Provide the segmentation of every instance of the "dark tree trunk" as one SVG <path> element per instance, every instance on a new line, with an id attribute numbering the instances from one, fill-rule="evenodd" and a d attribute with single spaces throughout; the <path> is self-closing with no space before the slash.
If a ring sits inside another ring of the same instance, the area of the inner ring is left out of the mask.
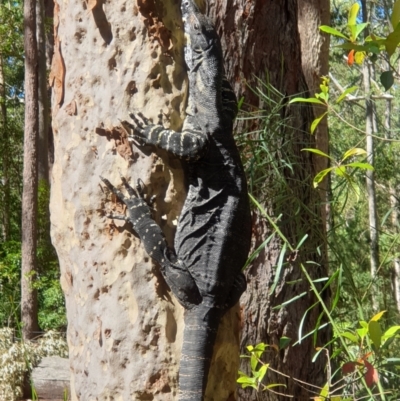
<path id="1" fill-rule="evenodd" d="M 47 71 L 46 48 L 45 17 L 44 0 L 37 0 L 36 7 L 36 26 L 38 49 L 38 109 L 39 121 L 38 150 L 38 177 L 39 181 L 44 181 L 48 186 L 49 182 L 48 144 L 49 130 L 49 120 L 50 116 L 48 90 L 47 89 Z"/>
<path id="2" fill-rule="evenodd" d="M 24 7 L 24 38 L 25 60 L 25 119 L 24 152 L 23 185 L 22 212 L 22 245 L 21 311 L 22 331 L 24 339 L 31 339 L 38 330 L 37 303 L 37 293 L 33 286 L 35 280 L 36 268 L 37 228 L 37 206 L 38 172 L 37 144 L 38 132 L 38 80 L 37 76 L 38 62 L 36 34 L 35 0 L 25 0 Z"/>
<path id="3" fill-rule="evenodd" d="M 277 263 L 283 244 L 277 234 L 247 271 L 248 289 L 242 299 L 243 318 L 242 341 L 242 353 L 245 353 L 245 346 L 262 342 L 277 346 L 281 337 L 289 337 L 292 345 L 298 338 L 298 329 L 302 318 L 306 311 L 316 300 L 300 268 L 300 264 L 310 260 L 319 264 L 306 264 L 308 272 L 313 279 L 327 276 L 324 229 L 321 213 L 321 201 L 317 191 L 312 188 L 312 179 L 321 167 L 316 167 L 316 160 L 307 152 L 302 152 L 303 148 L 316 147 L 315 138 L 309 134 L 310 124 L 314 118 L 314 109 L 302 105 L 290 106 L 286 103 L 282 111 L 282 120 L 288 118 L 287 127 L 281 127 L 277 133 L 271 133 L 271 152 L 276 152 L 277 163 L 282 172 L 282 184 L 279 188 L 270 177 L 270 192 L 259 194 L 269 215 L 276 221 L 279 215 L 278 225 L 294 248 L 306 233 L 309 237 L 298 254 L 284 256 L 285 263 L 278 285 L 272 295 L 268 294 L 275 276 Z M 251 109 L 262 106 L 262 102 L 251 89 L 257 86 L 254 75 L 264 80 L 267 73 L 269 83 L 279 90 L 285 97 L 306 93 L 310 90 L 315 90 L 315 79 L 309 76 L 326 71 L 328 46 L 319 35 L 317 27 L 329 19 L 329 2 L 284 0 L 280 1 L 264 0 L 220 0 L 209 6 L 209 12 L 215 21 L 223 43 L 227 74 L 239 98 L 243 96 Z M 314 345 L 310 336 L 299 345 L 277 352 L 272 347 L 266 356 L 270 366 L 287 375 L 317 385 L 323 385 L 326 380 L 324 373 L 325 360 L 320 356 L 313 364 L 314 346 L 324 346 L 326 338 L 323 333 Z M 305 389 L 294 380 L 269 372 L 266 383 L 283 383 L 288 387 L 277 390 L 297 399 L 311 398 L 310 388 Z M 254 212 L 254 239 L 256 247 L 269 236 L 274 229 L 262 217 Z M 303 334 L 310 332 L 315 326 L 322 309 L 317 306 L 308 313 L 303 326 Z M 310 46 L 311 39 L 315 40 L 313 56 L 318 59 L 320 49 L 325 60 L 319 66 L 312 63 L 306 54 L 302 57 L 302 39 L 305 47 Z M 257 398 L 261 400 L 275 400 L 281 397 L 269 392 L 260 392 Z M 240 400 L 254 400 L 257 396 L 250 390 L 240 391 Z M 281 308 L 275 307 L 304 292 L 305 296 Z M 326 145 L 326 129 L 321 128 L 320 141 Z M 278 161 L 284 157 L 292 167 L 287 169 Z M 243 359 L 242 370 L 248 370 L 248 361 Z M 304 35 L 304 29 L 310 29 L 313 35 Z M 309 15 L 310 11 L 314 11 L 314 19 Z M 298 30 L 303 31 L 302 38 Z"/>

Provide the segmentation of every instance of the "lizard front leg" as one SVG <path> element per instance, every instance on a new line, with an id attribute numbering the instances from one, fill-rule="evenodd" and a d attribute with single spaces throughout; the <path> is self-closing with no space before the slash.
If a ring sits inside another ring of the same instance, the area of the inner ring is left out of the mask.
<path id="1" fill-rule="evenodd" d="M 178 132 L 167 129 L 161 124 L 153 124 L 144 116 L 139 112 L 137 116 L 131 112 L 130 116 L 133 120 L 133 124 L 126 121 L 122 122 L 129 126 L 134 133 L 130 137 L 141 145 L 152 145 L 165 150 L 178 157 L 188 161 L 195 161 L 200 159 L 206 153 L 208 145 L 208 136 L 200 130 L 190 124 L 185 124 L 185 128 L 182 132 Z"/>
<path id="2" fill-rule="evenodd" d="M 173 293 L 178 300 L 186 309 L 190 309 L 194 306 L 201 303 L 202 298 L 195 281 L 186 267 L 177 257 L 174 251 L 168 247 L 163 232 L 156 222 L 152 219 L 150 207 L 144 199 L 141 184 L 140 186 L 139 182 L 135 190 L 130 186 L 125 178 L 121 177 L 123 183 L 128 194 L 127 196 L 111 184 L 107 179 L 100 177 L 105 185 L 127 206 L 127 216 L 121 216 L 109 215 L 108 218 L 123 220 L 130 222 L 142 241 L 145 249 L 149 256 L 160 264 L 162 275 Z"/>

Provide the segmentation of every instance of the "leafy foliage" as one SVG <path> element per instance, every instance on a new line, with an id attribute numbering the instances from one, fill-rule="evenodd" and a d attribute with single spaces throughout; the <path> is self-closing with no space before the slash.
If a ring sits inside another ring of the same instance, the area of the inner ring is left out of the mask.
<path id="1" fill-rule="evenodd" d="M 55 356 L 68 357 L 68 349 L 66 341 L 59 334 L 50 331 L 37 341 L 33 342 L 18 342 L 14 337 L 13 329 L 0 329 L 0 399 L 11 401 L 15 401 L 21 397 L 25 377 L 40 361 L 44 356 Z"/>
<path id="2" fill-rule="evenodd" d="M 321 288 L 307 274 L 307 261 L 302 266 L 303 273 L 318 300 L 302 317 L 298 330 L 298 339 L 292 339 L 288 347 L 298 346 L 309 335 L 316 341 L 318 331 L 327 324 L 333 328 L 333 336 L 325 346 L 318 348 L 314 359 L 327 356 L 327 382 L 321 389 L 310 391 L 316 400 L 352 400 L 367 399 L 396 400 L 400 399 L 399 313 L 394 294 L 395 286 L 393 264 L 400 256 L 400 232 L 398 191 L 400 187 L 399 163 L 400 147 L 397 113 L 399 107 L 398 82 L 398 47 L 400 39 L 387 26 L 388 14 L 395 31 L 400 21 L 400 2 L 368 2 L 371 18 L 368 23 L 361 23 L 359 4 L 343 0 L 334 2 L 333 20 L 337 27 L 321 27 L 322 31 L 332 35 L 331 77 L 323 77 L 319 92 L 308 98 L 301 94 L 291 102 L 295 108 L 297 102 L 319 107 L 319 113 L 309 128 L 312 135 L 323 118 L 328 118 L 330 130 L 330 152 L 325 154 L 318 149 L 304 147 L 303 151 L 310 152 L 329 159 L 331 166 L 314 176 L 314 188 L 324 179 L 329 178 L 331 184 L 330 211 L 331 215 L 328 239 L 330 275 L 320 281 L 323 289 L 332 289 L 331 304 L 324 304 Z M 248 348 L 250 362 L 248 371 L 239 373 L 239 383 L 244 387 L 251 387 L 261 391 L 273 383 L 268 382 L 268 374 L 275 369 L 268 360 L 267 351 L 274 352 L 273 345 L 260 344 Z M 371 278 L 370 265 L 370 239 L 368 213 L 368 201 L 365 190 L 365 172 L 374 169 L 377 189 L 377 213 L 380 218 L 379 233 L 380 264 L 376 276 Z M 373 165 L 369 162 L 362 143 L 365 139 L 365 108 L 358 100 L 373 99 L 377 124 L 374 128 L 375 158 Z M 282 240 L 282 249 L 276 268 L 278 277 L 288 252 L 302 252 L 302 246 L 293 247 L 275 223 L 280 217 L 269 216 L 267 211 L 262 211 L 262 199 L 256 191 L 254 201 L 262 214 Z M 366 62 L 375 64 L 379 79 L 373 82 L 370 93 L 365 93 L 359 65 Z M 303 332 L 307 316 L 314 308 L 323 308 L 317 326 L 308 333 Z M 274 152 L 276 146 L 271 137 L 261 136 L 261 148 Z M 285 302 L 281 307 L 306 297 L 306 291 Z M 268 126 L 270 120 L 266 117 L 262 129 L 271 133 L 275 125 Z M 378 313 L 372 302 L 373 297 L 377 300 L 380 309 L 387 311 Z M 264 101 L 272 89 L 259 98 Z M 267 158 L 260 157 L 261 166 Z M 271 240 L 271 236 L 265 239 L 266 244 Z M 392 106 L 391 112 L 387 106 L 389 102 Z M 250 259 L 254 259 L 257 249 Z M 344 52 L 348 56 L 343 60 Z M 391 117 L 391 126 L 387 121 Z"/>
<path id="3" fill-rule="evenodd" d="M 1 1 L 0 6 L 0 60 L 5 82 L 5 89 L 4 98 L 0 93 L 0 101 L 5 107 L 5 116 L 0 116 L 0 175 L 1 182 L 0 189 L 0 222 L 3 226 L 6 219 L 10 222 L 8 233 L 1 231 L 0 250 L 0 327 L 19 328 L 20 313 L 21 225 L 21 209 L 22 187 L 24 104 L 23 100 L 24 92 L 23 87 L 24 79 L 23 40 L 23 20 L 22 1 L 17 1 Z M 59 271 L 57 257 L 49 236 L 50 225 L 49 216 L 49 186 L 43 182 L 39 183 L 38 231 L 38 276 L 35 285 L 38 291 L 39 313 L 39 325 L 44 330 L 55 329 L 59 330 L 65 328 L 66 322 L 64 300 L 59 282 Z"/>

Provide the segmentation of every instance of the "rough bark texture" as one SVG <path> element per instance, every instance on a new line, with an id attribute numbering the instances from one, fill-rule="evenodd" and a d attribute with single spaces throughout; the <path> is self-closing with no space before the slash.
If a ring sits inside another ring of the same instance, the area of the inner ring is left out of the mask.
<path id="1" fill-rule="evenodd" d="M 292 343 L 297 340 L 300 321 L 307 309 L 315 300 L 299 267 L 299 263 L 309 260 L 317 261 L 321 266 L 307 265 L 309 274 L 314 278 L 327 275 L 324 251 L 323 225 L 320 213 L 320 202 L 318 194 L 312 188 L 311 181 L 317 170 L 314 158 L 300 149 L 316 146 L 308 130 L 314 117 L 312 109 L 305 106 L 285 107 L 281 118 L 290 117 L 290 126 L 278 134 L 282 144 L 291 142 L 287 149 L 291 152 L 294 174 L 282 168 L 287 184 L 278 194 L 288 200 L 278 205 L 272 192 L 266 199 L 265 206 L 272 219 L 282 214 L 279 225 L 294 247 L 305 233 L 309 235 L 306 243 L 297 255 L 285 255 L 286 264 L 281 275 L 281 279 L 273 295 L 268 294 L 275 276 L 275 269 L 282 245 L 278 238 L 273 239 L 248 270 L 248 289 L 242 298 L 243 319 L 242 338 L 242 353 L 246 345 L 262 342 L 278 345 L 281 337 L 286 336 L 292 339 Z M 234 84 L 238 97 L 245 96 L 245 102 L 257 107 L 261 102 L 246 84 L 255 87 L 254 74 L 264 79 L 266 71 L 270 83 L 285 95 L 290 96 L 306 92 L 310 89 L 308 85 L 315 86 L 316 74 L 326 68 L 324 62 L 307 64 L 307 55 L 301 55 L 302 45 L 299 32 L 299 22 L 303 24 L 301 31 L 307 29 L 304 25 L 318 15 L 317 21 L 311 21 L 312 26 L 310 30 L 316 33 L 316 24 L 323 19 L 319 14 L 328 10 L 328 1 L 321 2 L 320 8 L 315 9 L 313 3 L 293 0 L 276 1 L 268 0 L 247 1 L 243 0 L 223 0 L 210 4 L 209 11 L 216 23 L 222 39 L 227 67 L 227 75 Z M 320 357 L 315 364 L 311 362 L 315 349 L 309 337 L 299 345 L 278 352 L 271 350 L 266 357 L 272 367 L 293 377 L 321 386 L 325 380 L 323 373 L 325 361 Z M 313 394 L 292 380 L 269 372 L 266 383 L 285 383 L 287 389 L 279 388 L 280 391 L 297 399 L 308 399 Z M 254 216 L 254 236 L 256 247 L 271 234 L 271 229 L 261 217 Z M 303 334 L 313 330 L 321 309 L 313 308 L 304 320 Z M 272 309 L 304 291 L 308 292 L 306 296 L 280 309 Z M 257 397 L 252 390 L 240 391 L 240 400 L 253 400 Z M 269 400 L 281 399 L 278 395 L 262 391 L 256 399 Z M 318 50 L 328 51 L 322 39 L 316 40 L 317 46 L 314 56 L 318 58 Z M 310 46 L 314 36 L 302 36 L 303 46 Z M 326 337 L 320 336 L 317 346 L 324 346 Z M 248 370 L 248 361 L 244 360 L 241 370 Z M 298 199 L 305 207 L 301 207 L 292 199 Z M 322 250 L 322 256 L 317 255 L 317 246 Z M 277 151 L 278 160 L 282 155 Z M 298 10 L 302 13 L 301 19 Z"/>
<path id="2" fill-rule="evenodd" d="M 119 202 L 110 203 L 99 179 L 100 174 L 112 182 L 120 182 L 119 171 L 134 185 L 139 178 L 143 180 L 148 196 L 156 195 L 155 217 L 172 245 L 176 219 L 185 197 L 182 170 L 179 161 L 162 152 L 150 154 L 147 149 L 130 148 L 119 121 L 127 118 L 129 111 L 139 111 L 157 121 L 157 115 L 162 111 L 164 124 L 174 129 L 180 129 L 184 115 L 186 92 L 185 72 L 182 53 L 183 35 L 178 1 L 146 1 L 84 2 L 73 0 L 55 4 L 55 50 L 50 77 L 53 88 L 53 122 L 55 157 L 52 175 L 51 208 L 52 238 L 60 259 L 62 286 L 66 297 L 71 373 L 71 400 L 172 400 L 177 398 L 178 368 L 182 342 L 183 310 L 170 293 L 155 264 L 151 263 L 140 241 L 128 225 L 114 224 L 105 216 L 111 212 L 123 212 Z M 238 309 L 230 312 L 221 324 L 217 340 L 206 399 L 227 400 L 234 391 L 238 360 Z"/>
<path id="3" fill-rule="evenodd" d="M 37 72 L 38 64 L 36 33 L 35 0 L 25 0 L 24 5 L 24 39 L 25 61 L 25 115 L 24 148 L 23 185 L 22 210 L 22 234 L 21 293 L 21 309 L 22 333 L 25 340 L 33 338 L 38 330 L 37 303 L 37 294 L 32 285 L 34 281 L 36 269 L 37 227 L 37 195 L 38 183 L 37 160 L 38 116 L 38 85 Z"/>
<path id="4" fill-rule="evenodd" d="M 298 0 L 299 19 L 298 26 L 301 42 L 301 55 L 303 71 L 311 97 L 320 92 L 321 77 L 328 76 L 329 52 L 329 35 L 321 33 L 319 29 L 320 25 L 330 25 L 330 4 L 329 0 Z M 319 184 L 318 189 L 321 199 L 321 207 L 322 217 L 326 231 L 328 233 L 331 226 L 330 217 L 329 192 L 329 175 Z M 329 155 L 329 142 L 327 118 L 324 118 L 319 124 L 314 134 L 316 147 L 325 153 Z M 315 170 L 319 172 L 329 167 L 329 159 L 313 154 Z M 313 105 L 314 118 L 320 116 L 326 109 Z"/>

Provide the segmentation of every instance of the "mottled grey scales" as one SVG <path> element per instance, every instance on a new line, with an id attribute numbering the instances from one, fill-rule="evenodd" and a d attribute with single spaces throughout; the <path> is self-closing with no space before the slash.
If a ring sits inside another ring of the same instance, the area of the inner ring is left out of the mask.
<path id="1" fill-rule="evenodd" d="M 241 271 L 249 252 L 251 235 L 251 218 L 246 181 L 238 150 L 233 139 L 233 123 L 237 113 L 237 101 L 231 86 L 225 76 L 220 40 L 211 22 L 201 13 L 193 0 L 183 0 L 181 6 L 186 39 L 185 60 L 188 69 L 189 91 L 187 110 L 182 132 L 171 131 L 159 124 L 153 124 L 142 114 L 132 114 L 132 140 L 141 145 L 150 145 L 163 149 L 184 160 L 187 166 L 188 194 L 178 221 L 174 250 L 168 247 L 161 229 L 151 217 L 151 209 L 143 198 L 141 184 L 133 189 L 123 177 L 122 180 L 128 195 L 124 195 L 107 180 L 102 181 L 127 205 L 127 216 L 109 216 L 130 221 L 143 243 L 146 252 L 160 264 L 162 274 L 173 293 L 186 310 L 184 335 L 179 374 L 179 401 L 203 401 L 216 336 L 220 320 L 224 313 L 238 301 L 246 286 L 246 280 Z"/>

